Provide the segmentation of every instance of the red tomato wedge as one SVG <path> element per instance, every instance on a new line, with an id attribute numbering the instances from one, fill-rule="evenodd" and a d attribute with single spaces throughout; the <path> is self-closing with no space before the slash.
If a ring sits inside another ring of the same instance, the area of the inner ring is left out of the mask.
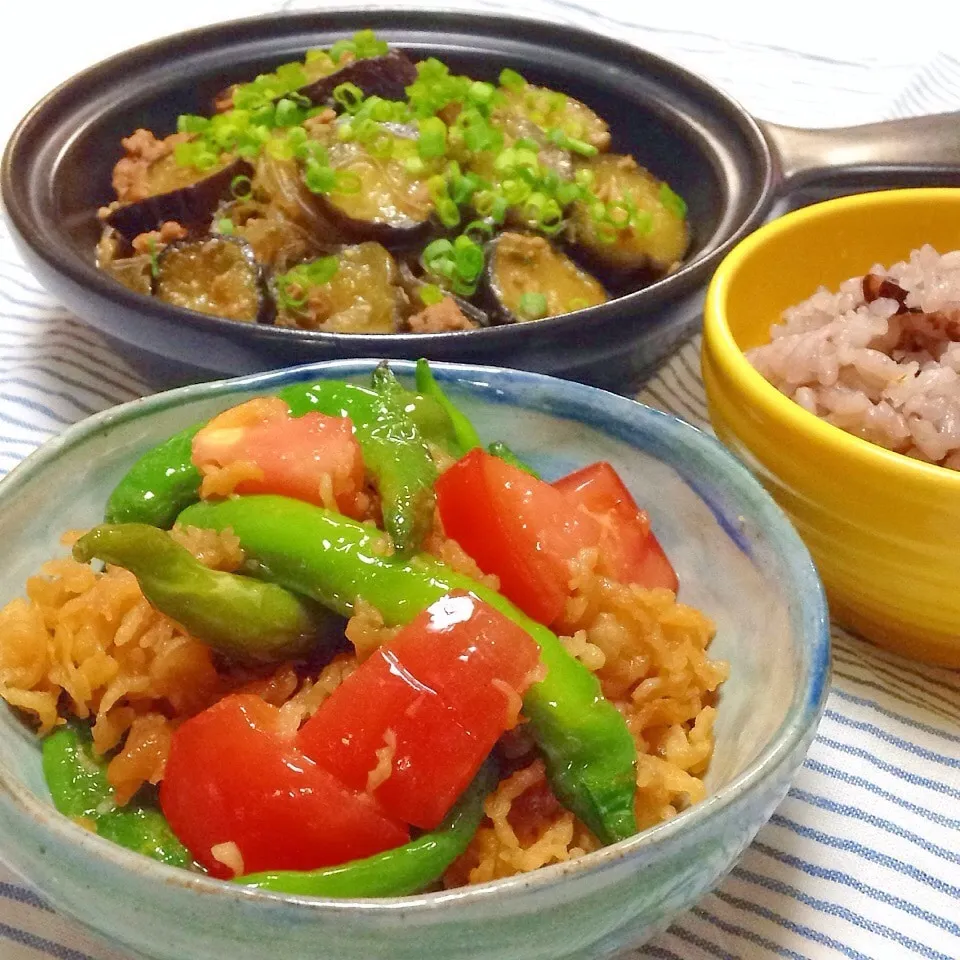
<path id="1" fill-rule="evenodd" d="M 570 565 L 582 549 L 597 545 L 601 536 L 598 521 L 576 507 L 548 483 L 539 480 L 479 448 L 470 452 L 441 475 L 436 484 L 437 503 L 445 532 L 471 556 L 484 572 L 499 576 L 501 592 L 534 619 L 549 626 L 561 613 L 569 591 Z"/>
<path id="2" fill-rule="evenodd" d="M 676 592 L 678 588 L 678 577 L 651 529 L 648 514 L 639 507 L 612 465 L 603 461 L 592 464 L 554 482 L 553 486 L 582 511 L 597 521 L 600 527 L 600 558 L 602 566 L 610 576 L 624 583 L 636 583 L 647 588 L 664 587 Z"/>
<path id="3" fill-rule="evenodd" d="M 369 785 L 378 803 L 392 815 L 425 830 L 437 826 L 474 776 L 502 733 L 516 723 L 516 702 L 532 681 L 540 654 L 534 640 L 492 608 L 468 595 L 441 599 L 404 628 L 388 646 L 377 651 L 337 689 L 300 731 L 299 742 L 304 752 L 348 785 L 360 790 Z"/>
<path id="4" fill-rule="evenodd" d="M 436 690 L 453 709 L 459 722 L 471 735 L 492 746 L 503 732 L 516 724 L 522 694 L 531 684 L 540 663 L 539 648 L 528 634 L 489 605 L 464 592 L 457 591 L 436 602 L 390 643 L 390 651 L 417 680 Z"/>
<path id="5" fill-rule="evenodd" d="M 443 702 L 436 692 L 411 676 L 386 649 L 374 652 L 330 697 L 300 731 L 299 742 L 304 752 L 350 787 L 360 791 L 370 788 L 378 803 L 394 817 L 427 830 L 437 825 L 473 776 L 487 752 L 458 722 L 454 711 Z"/>
<path id="6" fill-rule="evenodd" d="M 270 493 L 284 495 L 322 506 L 328 506 L 331 495 L 339 512 L 359 517 L 365 470 L 361 451 L 349 419 L 310 412 L 295 418 L 290 416 L 286 404 L 276 396 L 255 399 L 223 412 L 197 433 L 192 443 L 192 461 L 203 473 L 208 474 L 236 465 L 240 467 L 239 479 L 228 492 L 244 494 Z"/>
<path id="7" fill-rule="evenodd" d="M 396 847 L 409 840 L 408 828 L 389 816 L 366 792 L 351 790 L 327 771 L 303 755 L 296 743 L 294 730 L 283 730 L 280 711 L 255 695 L 230 695 L 176 729 L 159 795 L 162 809 L 173 830 L 194 857 L 216 877 L 230 878 L 234 873 L 213 854 L 220 844 L 235 844 L 245 873 L 278 869 L 306 870 L 341 863 Z"/>

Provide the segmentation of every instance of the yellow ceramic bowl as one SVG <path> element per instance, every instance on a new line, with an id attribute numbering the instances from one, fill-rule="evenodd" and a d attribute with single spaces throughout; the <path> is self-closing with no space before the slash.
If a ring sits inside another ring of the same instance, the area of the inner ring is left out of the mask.
<path id="1" fill-rule="evenodd" d="M 763 227 L 734 248 L 718 268 L 707 294 L 703 350 L 703 371 L 711 419 L 718 436 L 754 470 L 795 523 L 817 562 L 836 620 L 877 643 L 918 659 L 960 668 L 960 473 L 895 454 L 825 423 L 784 396 L 751 367 L 742 351 L 769 341 L 769 329 L 785 308 L 806 299 L 822 284 L 834 290 L 843 280 L 865 273 L 876 262 L 889 266 L 927 242 L 943 253 L 960 247 L 960 189 L 916 189 L 872 193 L 843 198 L 801 209 Z"/>

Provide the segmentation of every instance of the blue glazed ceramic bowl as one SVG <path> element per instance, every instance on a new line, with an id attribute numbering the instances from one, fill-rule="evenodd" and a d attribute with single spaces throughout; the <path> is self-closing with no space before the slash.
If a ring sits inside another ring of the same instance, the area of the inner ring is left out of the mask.
<path id="1" fill-rule="evenodd" d="M 598 458 L 612 461 L 640 501 L 650 507 L 655 529 L 682 578 L 681 598 L 715 618 L 719 630 L 711 652 L 732 664 L 718 712 L 716 753 L 707 778 L 709 799 L 652 830 L 574 861 L 515 878 L 455 891 L 392 900 L 334 901 L 263 894 L 162 866 L 90 834 L 54 812 L 42 779 L 37 739 L 9 712 L 0 713 L 0 848 L 3 856 L 62 910 L 140 956 L 163 960 L 366 960 L 388 956 L 393 960 L 583 960 L 604 957 L 654 935 L 719 881 L 780 802 L 814 735 L 828 687 L 829 637 L 823 592 L 808 553 L 782 513 L 745 468 L 712 439 L 676 419 L 592 388 L 529 373 L 471 366 L 436 365 L 437 375 L 487 439 L 501 438 L 550 478 Z M 20 594 L 26 577 L 57 551 L 60 532 L 98 522 L 108 492 L 137 455 L 181 428 L 249 397 L 312 378 L 364 378 L 376 362 L 362 360 L 313 365 L 175 390 L 125 405 L 86 420 L 47 444 L 0 483 L 0 537 L 6 557 L 0 576 L 0 602 Z M 397 361 L 396 373 L 409 377 L 413 365 Z"/>

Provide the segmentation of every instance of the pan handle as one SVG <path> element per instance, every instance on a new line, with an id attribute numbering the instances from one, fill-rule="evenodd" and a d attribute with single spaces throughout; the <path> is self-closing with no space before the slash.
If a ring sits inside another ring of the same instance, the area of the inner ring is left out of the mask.
<path id="1" fill-rule="evenodd" d="M 782 195 L 805 185 L 848 187 L 868 187 L 960 184 L 960 111 L 832 129 L 807 129 L 783 126 L 764 121 L 759 121 L 773 152 L 779 175 L 779 191 Z"/>

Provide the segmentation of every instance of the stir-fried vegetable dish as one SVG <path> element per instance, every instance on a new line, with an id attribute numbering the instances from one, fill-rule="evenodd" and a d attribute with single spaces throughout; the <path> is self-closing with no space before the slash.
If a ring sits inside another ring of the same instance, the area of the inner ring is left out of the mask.
<path id="1" fill-rule="evenodd" d="M 613 152 L 609 126 L 593 108 L 560 91 L 535 85 L 508 67 L 489 80 L 457 75 L 436 57 L 416 62 L 367 31 L 221 92 L 208 115 L 181 115 L 169 136 L 140 128 L 122 141 L 124 152 L 112 174 L 116 199 L 98 212 L 102 227 L 97 264 L 119 282 L 173 305 L 238 321 L 349 333 L 434 333 L 537 320 L 587 308 L 634 290 L 676 268 L 689 243 L 685 202 L 664 182 L 627 154 Z"/>
<path id="2" fill-rule="evenodd" d="M 420 361 L 413 390 L 381 364 L 367 386 L 330 380 L 302 383 L 233 406 L 142 455 L 112 491 L 101 525 L 69 536 L 73 557 L 51 561 L 0 614 L 0 695 L 40 724 L 46 782 L 57 810 L 105 838 L 170 864 L 271 891 L 328 896 L 402 895 L 489 880 L 568 859 L 624 839 L 700 800 L 711 751 L 716 694 L 727 668 L 705 657 L 714 627 L 700 612 L 676 602 L 679 580 L 644 511 L 609 462 L 594 463 L 553 481 L 541 478 L 502 443 L 482 438 Z"/>

